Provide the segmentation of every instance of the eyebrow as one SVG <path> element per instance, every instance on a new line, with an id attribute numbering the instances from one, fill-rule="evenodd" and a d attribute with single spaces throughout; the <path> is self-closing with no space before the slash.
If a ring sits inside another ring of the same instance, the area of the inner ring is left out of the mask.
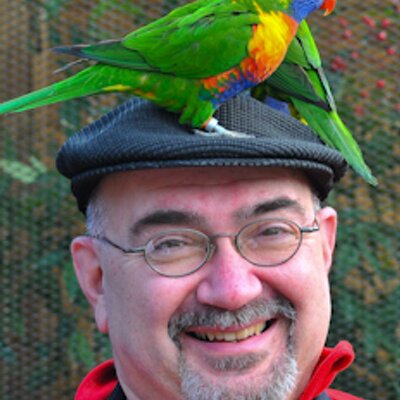
<path id="1" fill-rule="evenodd" d="M 131 234 L 136 235 L 140 234 L 144 230 L 152 226 L 167 225 L 186 225 L 193 224 L 200 225 L 205 219 L 195 213 L 177 210 L 157 210 L 147 215 L 146 215 L 134 223 L 130 230 Z M 239 221 L 269 213 L 274 211 L 286 209 L 293 211 L 300 215 L 305 215 L 305 209 L 298 201 L 285 197 L 281 197 L 261 202 L 251 207 L 238 210 L 234 215 L 235 219 Z"/>
<path id="2" fill-rule="evenodd" d="M 133 235 L 137 235 L 143 231 L 144 229 L 152 226 L 165 225 L 175 225 L 194 224 L 199 224 L 202 219 L 199 215 L 195 213 L 187 212 L 176 210 L 158 210 L 145 216 L 134 223 L 130 230 Z"/>
<path id="3" fill-rule="evenodd" d="M 251 217 L 258 216 L 280 210 L 291 210 L 298 214 L 302 216 L 306 214 L 305 208 L 297 201 L 287 197 L 279 197 L 269 200 L 260 202 L 253 206 L 247 209 L 239 210 L 235 215 L 236 219 L 240 220 L 245 219 Z"/>

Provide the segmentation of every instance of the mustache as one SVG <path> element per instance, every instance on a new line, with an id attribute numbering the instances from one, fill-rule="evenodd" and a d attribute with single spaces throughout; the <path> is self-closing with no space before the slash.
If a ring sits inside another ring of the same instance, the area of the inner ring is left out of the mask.
<path id="1" fill-rule="evenodd" d="M 231 311 L 209 306 L 203 306 L 199 309 L 192 311 L 188 311 L 173 315 L 168 324 L 168 334 L 174 342 L 179 343 L 179 335 L 186 330 L 192 327 L 198 327 L 202 326 L 209 327 L 227 328 L 233 326 L 244 326 L 249 325 L 258 320 L 268 320 L 277 316 L 282 316 L 294 323 L 296 319 L 296 311 L 292 304 L 285 298 L 281 297 L 270 300 L 262 299 L 257 299 L 237 310 Z"/>

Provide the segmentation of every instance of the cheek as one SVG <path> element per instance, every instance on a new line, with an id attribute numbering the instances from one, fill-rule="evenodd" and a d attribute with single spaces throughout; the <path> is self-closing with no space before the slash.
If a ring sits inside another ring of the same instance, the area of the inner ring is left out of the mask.
<path id="1" fill-rule="evenodd" d="M 284 265 L 263 271 L 263 280 L 267 286 L 271 287 L 276 293 L 283 296 L 291 302 L 300 316 L 303 312 L 312 317 L 314 315 L 325 315 L 330 302 L 328 272 L 324 265 L 322 251 L 317 250 L 311 246 L 303 246 L 296 255 Z"/>
<path id="2" fill-rule="evenodd" d="M 321 350 L 325 343 L 328 330 L 331 313 L 328 273 L 324 266 L 322 254 L 318 252 L 308 252 L 304 251 L 279 270 L 276 270 L 274 278 L 269 280 L 268 284 L 273 285 L 275 291 L 286 298 L 293 304 L 297 315 L 295 329 L 295 340 L 297 344 L 297 355 L 300 366 L 305 367 L 312 364 L 318 357 Z"/>
<path id="3" fill-rule="evenodd" d="M 159 335 L 165 335 L 171 317 L 187 298 L 192 290 L 190 284 L 185 283 L 183 278 L 177 279 L 166 278 L 155 273 L 144 265 L 124 265 L 120 263 L 110 270 L 106 277 L 106 301 L 110 324 L 127 330 L 131 333 L 141 335 L 145 330 L 150 336 Z"/>
<path id="4" fill-rule="evenodd" d="M 295 279 L 293 279 L 289 296 L 297 311 L 296 338 L 305 348 L 322 347 L 326 339 L 331 314 L 330 295 L 328 272 L 324 265 L 322 253 L 314 251 L 308 253 L 310 256 L 303 255 L 298 258 L 299 262 L 294 264 L 292 268 L 296 269 Z"/>

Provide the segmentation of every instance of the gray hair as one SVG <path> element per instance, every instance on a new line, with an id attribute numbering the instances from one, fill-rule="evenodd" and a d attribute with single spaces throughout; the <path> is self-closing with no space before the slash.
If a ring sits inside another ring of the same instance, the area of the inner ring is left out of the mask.
<path id="1" fill-rule="evenodd" d="M 315 192 L 313 190 L 312 195 L 312 200 L 314 208 L 314 211 L 317 212 L 322 208 L 322 202 L 321 200 Z"/>
<path id="2" fill-rule="evenodd" d="M 89 200 L 86 212 L 86 225 L 87 233 L 92 236 L 101 236 L 104 234 L 106 225 L 107 217 L 107 213 L 105 212 L 105 208 L 104 199 L 99 194 L 98 187 Z"/>

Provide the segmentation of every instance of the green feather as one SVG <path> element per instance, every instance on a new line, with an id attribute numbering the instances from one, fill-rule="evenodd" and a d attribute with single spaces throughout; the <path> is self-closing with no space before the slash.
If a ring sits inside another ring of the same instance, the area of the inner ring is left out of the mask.
<path id="1" fill-rule="evenodd" d="M 142 97 L 151 99 L 156 103 L 173 112 L 183 112 L 180 119 L 181 123 L 192 123 L 196 127 L 200 127 L 204 121 L 213 111 L 211 102 L 198 100 L 201 85 L 195 85 L 188 80 L 157 73 L 145 73 L 141 71 L 135 71 L 102 64 L 97 64 L 67 79 L 0 105 L 0 113 L 11 112 L 20 112 L 46 105 L 68 100 L 79 97 L 120 91 L 135 93 L 136 90 L 140 90 Z"/>
<path id="2" fill-rule="evenodd" d="M 296 37 L 301 46 L 303 50 L 303 55 L 306 60 L 308 65 L 316 69 L 321 68 L 322 64 L 318 48 L 313 38 L 313 36 L 306 21 L 304 19 L 299 25 Z"/>
<path id="3" fill-rule="evenodd" d="M 93 60 L 107 64 L 135 70 L 154 71 L 192 79 L 207 78 L 218 74 L 237 66 L 247 55 L 247 46 L 252 34 L 252 25 L 258 22 L 258 15 L 247 13 L 233 15 L 234 9 L 230 13 L 216 14 L 209 11 L 210 15 L 201 14 L 202 19 L 194 19 L 193 16 L 184 21 L 179 21 L 154 29 L 135 32 L 119 41 L 110 41 L 88 46 L 69 46 L 56 48 L 55 51 Z M 224 36 L 215 41 L 222 31 Z M 206 62 L 212 57 L 213 62 Z M 179 28 L 175 25 L 179 23 Z"/>
<path id="4" fill-rule="evenodd" d="M 320 96 L 317 92 L 309 75 L 304 69 L 292 64 L 284 63 L 277 70 L 267 81 L 267 86 L 276 89 L 274 93 L 277 98 L 284 101 L 290 101 L 290 96 L 295 96 L 302 99 L 307 102 L 319 105 L 329 110 L 329 107 L 324 100 L 324 96 Z"/>
<path id="5" fill-rule="evenodd" d="M 233 3 L 219 0 L 200 0 L 177 9 L 166 16 L 128 35 L 121 40 L 102 42 L 98 44 L 60 47 L 54 51 L 71 54 L 83 59 L 95 60 L 99 63 L 82 71 L 70 78 L 0 105 L 0 114 L 10 112 L 18 112 L 79 97 L 118 90 L 114 85 L 149 99 L 170 110 L 182 112 L 181 121 L 199 128 L 214 112 L 210 98 L 206 101 L 200 99 L 199 90 L 199 79 L 214 76 L 238 65 L 248 54 L 247 46 L 252 34 L 252 26 L 259 22 L 259 15 L 252 2 Z M 191 101 L 190 106 L 184 101 Z"/>
<path id="6" fill-rule="evenodd" d="M 159 72 L 159 69 L 150 65 L 139 52 L 128 49 L 122 45 L 120 40 L 116 40 L 114 41 L 109 41 L 101 42 L 95 45 L 82 45 L 57 47 L 53 49 L 55 52 L 67 54 L 83 59 L 93 60 L 102 63 L 128 69 L 146 71 L 151 72 L 149 71 Z"/>
<path id="7" fill-rule="evenodd" d="M 293 104 L 302 117 L 307 121 L 309 125 L 320 137 L 325 143 L 340 151 L 348 163 L 369 183 L 373 185 L 377 185 L 377 181 L 363 159 L 361 151 L 358 145 L 350 132 L 340 118 L 337 112 L 332 111 L 328 112 L 320 108 L 292 97 Z"/>
<path id="8" fill-rule="evenodd" d="M 340 151 L 348 163 L 370 184 L 376 185 L 377 181 L 364 161 L 362 153 L 356 141 L 337 113 L 335 101 L 327 79 L 322 68 L 319 52 L 307 23 L 303 21 L 299 26 L 296 36 L 289 47 L 285 59 L 272 76 L 251 92 L 254 96 L 262 100 L 267 96 L 271 96 L 287 102 L 295 107 L 296 114 L 300 115 L 322 140 L 328 145 Z"/>
<path id="9" fill-rule="evenodd" d="M 123 39 L 122 45 L 132 50 L 138 51 L 149 64 L 158 68 L 162 73 L 170 73 L 180 76 L 195 79 L 211 77 L 237 66 L 248 55 L 247 50 L 248 43 L 252 35 L 252 26 L 260 21 L 257 12 L 244 11 L 241 5 L 232 3 L 230 8 L 217 9 L 209 8 L 196 14 L 187 17 L 158 29 L 134 32 Z"/>
<path id="10" fill-rule="evenodd" d="M 92 66 L 94 67 L 88 68 L 72 77 L 42 89 L 32 92 L 28 94 L 7 102 L 0 105 L 0 113 L 15 112 L 20 112 L 24 111 L 45 105 L 51 104 L 83 96 L 85 96 L 101 92 L 102 90 L 98 80 L 93 72 L 96 70 L 96 66 Z"/>

